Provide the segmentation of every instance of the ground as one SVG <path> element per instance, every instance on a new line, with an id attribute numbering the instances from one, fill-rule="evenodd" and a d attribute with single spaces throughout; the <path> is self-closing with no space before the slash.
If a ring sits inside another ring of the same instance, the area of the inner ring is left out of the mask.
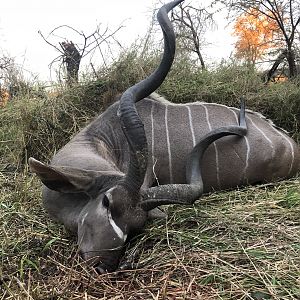
<path id="1" fill-rule="evenodd" d="M 25 171 L 21 173 L 0 173 L 0 240 L 1 246 L 0 299 L 146 299 L 290 299 L 300 299 L 300 180 L 297 178 L 272 184 L 248 187 L 225 192 L 217 192 L 203 197 L 193 206 L 173 206 L 167 208 L 168 219 L 149 223 L 143 233 L 138 236 L 128 245 L 125 257 L 126 261 L 131 261 L 133 268 L 110 274 L 99 275 L 85 265 L 77 254 L 76 239 L 48 217 L 41 204 L 41 183 Z"/>

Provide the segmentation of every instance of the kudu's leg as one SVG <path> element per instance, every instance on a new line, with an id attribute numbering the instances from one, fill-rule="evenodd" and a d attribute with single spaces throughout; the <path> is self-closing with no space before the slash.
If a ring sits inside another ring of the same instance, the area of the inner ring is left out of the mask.
<path id="1" fill-rule="evenodd" d="M 160 205 L 175 204 L 192 204 L 199 199 L 203 192 L 203 184 L 201 172 L 201 162 L 206 149 L 211 144 L 222 137 L 230 135 L 236 135 L 241 137 L 247 135 L 247 128 L 245 118 L 245 105 L 243 99 L 241 99 L 241 107 L 239 117 L 239 124 L 230 126 L 222 127 L 213 130 L 204 136 L 195 146 L 187 158 L 186 171 L 186 176 L 187 184 L 172 184 L 164 185 L 147 189 L 143 194 L 143 198 L 140 204 L 144 210 L 150 210 Z"/>

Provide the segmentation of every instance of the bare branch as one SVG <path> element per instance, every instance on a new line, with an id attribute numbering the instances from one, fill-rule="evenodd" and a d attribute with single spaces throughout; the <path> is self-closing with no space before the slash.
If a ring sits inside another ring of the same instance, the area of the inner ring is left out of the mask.
<path id="1" fill-rule="evenodd" d="M 41 32 L 40 29 L 38 32 L 41 36 L 44 41 L 48 44 L 54 48 L 59 52 L 62 54 L 63 54 L 62 50 L 53 44 L 48 41 Z"/>
<path id="2" fill-rule="evenodd" d="M 175 26 L 176 33 L 178 40 L 179 44 L 181 43 L 186 51 L 196 53 L 202 67 L 202 69 L 205 69 L 205 63 L 201 52 L 203 45 L 201 44 L 200 37 L 203 36 L 207 29 L 212 26 L 213 22 L 212 14 L 208 12 L 205 8 L 194 7 L 189 4 L 185 5 L 181 4 L 179 6 L 179 11 L 172 11 L 171 19 Z"/>
<path id="3" fill-rule="evenodd" d="M 68 82 L 77 82 L 79 69 L 81 61 L 84 57 L 93 56 L 97 49 L 105 64 L 105 60 L 103 52 L 101 48 L 103 44 L 110 49 L 110 40 L 120 45 L 117 41 L 115 37 L 116 33 L 125 26 L 121 25 L 110 33 L 109 29 L 107 27 L 101 32 L 101 28 L 99 23 L 95 29 L 91 34 L 86 34 L 82 31 L 80 31 L 68 25 L 62 25 L 55 27 L 46 38 L 39 30 L 39 33 L 44 41 L 53 48 L 60 53 L 49 65 L 50 71 L 54 64 L 60 63 L 59 68 L 59 76 L 60 78 L 60 73 L 63 68 L 61 67 L 64 65 L 67 71 L 67 76 Z M 82 42 L 81 44 L 77 43 L 75 44 L 71 41 L 66 38 L 62 37 L 57 34 L 62 29 L 70 30 L 77 35 Z M 50 36 L 63 40 L 58 42 L 59 46 L 58 48 L 57 43 L 53 43 L 49 41 Z M 70 80 L 72 76 L 73 80 Z"/>

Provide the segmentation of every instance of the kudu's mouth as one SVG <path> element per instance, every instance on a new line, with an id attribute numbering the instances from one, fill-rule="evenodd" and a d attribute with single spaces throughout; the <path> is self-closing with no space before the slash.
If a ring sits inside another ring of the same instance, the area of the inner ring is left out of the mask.
<path id="1" fill-rule="evenodd" d="M 112 272 L 117 271 L 122 255 L 123 254 L 125 250 L 123 249 L 126 247 L 121 247 L 119 248 L 106 250 L 94 251 L 84 252 L 80 252 L 80 255 L 84 260 L 87 265 L 92 268 L 99 274 L 103 274 Z"/>
<path id="2" fill-rule="evenodd" d="M 106 264 L 101 261 L 101 257 L 100 260 L 92 266 L 96 272 L 100 275 L 101 275 L 114 272 L 119 272 L 128 270 L 132 270 L 134 268 L 134 264 L 132 260 L 126 258 L 126 260 L 122 259 L 122 258 L 118 260 L 119 261 L 115 264 Z"/>
<path id="3" fill-rule="evenodd" d="M 97 274 L 101 275 L 109 273 L 116 271 L 117 271 L 118 267 L 118 265 L 108 265 L 101 262 L 98 263 L 94 265 L 93 266 L 93 267 Z"/>

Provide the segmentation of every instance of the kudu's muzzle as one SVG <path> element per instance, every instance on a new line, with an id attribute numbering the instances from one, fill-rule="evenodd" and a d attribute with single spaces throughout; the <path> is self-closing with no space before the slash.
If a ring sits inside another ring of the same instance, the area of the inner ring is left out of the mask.
<path id="1" fill-rule="evenodd" d="M 99 250 L 99 252 L 98 256 L 97 254 L 91 257 L 91 255 L 84 253 L 80 253 L 81 257 L 84 259 L 88 266 L 92 267 L 99 275 L 112 272 L 117 271 L 119 264 L 121 258 L 124 253 L 124 251 L 123 247 L 117 250 L 109 250 L 101 251 L 101 255 Z"/>

